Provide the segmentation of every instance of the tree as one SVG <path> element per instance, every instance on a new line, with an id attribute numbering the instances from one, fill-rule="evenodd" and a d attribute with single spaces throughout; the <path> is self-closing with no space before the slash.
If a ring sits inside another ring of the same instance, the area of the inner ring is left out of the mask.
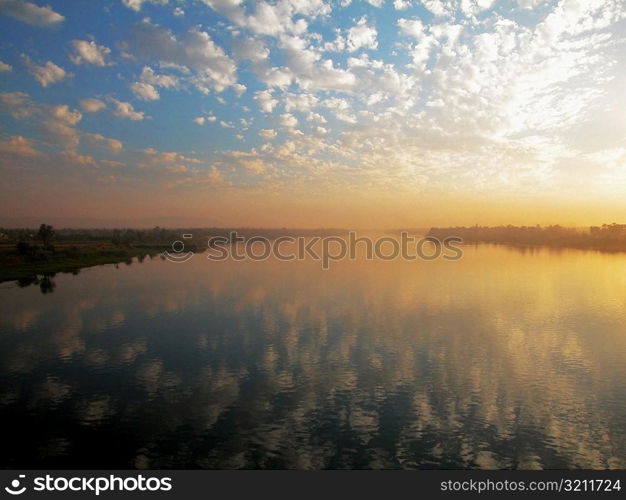
<path id="1" fill-rule="evenodd" d="M 54 237 L 55 231 L 51 225 L 41 224 L 38 233 L 38 238 L 42 240 L 44 246 L 49 248 L 52 238 Z"/>

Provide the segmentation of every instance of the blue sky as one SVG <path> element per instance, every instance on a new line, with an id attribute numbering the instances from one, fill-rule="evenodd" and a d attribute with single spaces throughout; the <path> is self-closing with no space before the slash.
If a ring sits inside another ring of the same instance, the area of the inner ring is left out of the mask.
<path id="1" fill-rule="evenodd" d="M 211 209 L 211 222 L 280 225 L 402 223 L 438 222 L 469 214 L 467 222 L 489 219 L 498 206 L 513 198 L 530 222 L 552 220 L 577 202 L 584 189 L 597 202 L 594 217 L 602 217 L 607 199 L 617 204 L 626 180 L 626 122 L 623 116 L 625 8 L 622 0 L 423 0 L 326 1 L 322 0 L 116 0 L 97 2 L 0 0 L 0 89 L 2 101 L 0 155 L 7 206 L 2 215 L 6 223 L 51 212 L 60 219 L 78 217 L 75 212 L 109 223 L 147 224 L 164 214 L 150 211 L 155 195 L 164 211 L 178 221 L 201 220 L 210 200 L 219 200 L 220 210 Z M 106 214 L 111 201 L 125 208 Z M 24 201 L 30 197 L 42 200 L 38 207 Z M 40 193 L 42 182 L 49 184 L 49 192 Z"/>

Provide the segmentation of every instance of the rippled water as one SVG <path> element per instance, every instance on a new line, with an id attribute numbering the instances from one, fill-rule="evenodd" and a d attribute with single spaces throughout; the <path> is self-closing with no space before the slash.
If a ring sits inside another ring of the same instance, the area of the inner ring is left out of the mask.
<path id="1" fill-rule="evenodd" d="M 77 275 L 59 274 L 41 287 L 0 284 L 0 412 L 3 424 L 2 467 L 301 468 L 626 468 L 626 256 L 574 251 L 522 251 L 497 247 L 466 247 L 465 258 L 457 262 L 341 262 L 322 272 L 318 262 L 210 262 L 198 255 L 184 265 L 157 260 L 87 269 Z"/>

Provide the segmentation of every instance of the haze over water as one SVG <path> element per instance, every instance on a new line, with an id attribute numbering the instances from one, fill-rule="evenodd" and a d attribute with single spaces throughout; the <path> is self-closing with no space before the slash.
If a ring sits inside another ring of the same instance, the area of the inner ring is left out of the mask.
<path id="1" fill-rule="evenodd" d="M 15 282 L 0 285 L 0 407 L 4 424 L 3 467 L 401 468 L 603 468 L 626 467 L 626 279 L 617 271 L 626 264 L 626 256 L 576 251 L 522 251 L 500 247 L 466 247 L 464 259 L 454 262 L 336 262 L 329 271 L 320 271 L 319 262 L 208 262 L 202 254 L 181 265 L 159 259 L 83 270 L 79 275 L 56 275 L 54 292 L 42 294 L 38 286 L 18 287 Z"/>

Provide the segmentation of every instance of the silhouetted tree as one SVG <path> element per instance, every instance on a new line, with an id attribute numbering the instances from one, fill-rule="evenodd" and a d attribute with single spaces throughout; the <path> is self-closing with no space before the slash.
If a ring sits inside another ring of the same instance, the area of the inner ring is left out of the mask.
<path id="1" fill-rule="evenodd" d="M 44 246 L 49 247 L 53 237 L 54 237 L 55 231 L 51 225 L 41 224 L 38 233 L 38 238 L 42 240 Z"/>

